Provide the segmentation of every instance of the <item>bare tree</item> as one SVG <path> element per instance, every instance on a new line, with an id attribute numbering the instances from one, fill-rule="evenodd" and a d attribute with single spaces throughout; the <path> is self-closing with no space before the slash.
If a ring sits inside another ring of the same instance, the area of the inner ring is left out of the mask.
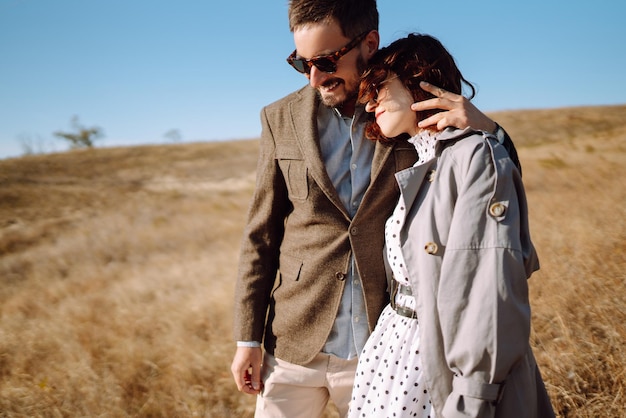
<path id="1" fill-rule="evenodd" d="M 165 133 L 164 136 L 166 138 L 173 142 L 180 142 L 182 138 L 182 136 L 181 132 L 177 129 L 171 129 Z"/>
<path id="2" fill-rule="evenodd" d="M 101 138 L 104 134 L 102 128 L 96 126 L 88 128 L 81 125 L 78 120 L 78 116 L 73 116 L 71 122 L 74 132 L 66 132 L 60 131 L 54 132 L 55 136 L 62 138 L 70 142 L 70 146 L 72 149 L 81 148 L 92 148 L 96 139 Z"/>
<path id="3" fill-rule="evenodd" d="M 22 133 L 18 135 L 18 140 L 21 146 L 23 155 L 28 155 L 41 154 L 46 153 L 43 138 L 39 135 L 32 135 L 28 133 Z"/>

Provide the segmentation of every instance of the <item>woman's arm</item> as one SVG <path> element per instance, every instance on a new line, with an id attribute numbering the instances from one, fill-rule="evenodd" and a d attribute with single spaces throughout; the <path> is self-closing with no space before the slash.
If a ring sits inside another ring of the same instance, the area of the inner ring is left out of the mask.
<path id="1" fill-rule="evenodd" d="M 492 139 L 486 139 L 472 149 L 455 154 L 454 176 L 458 194 L 454 209 L 445 253 L 442 262 L 437 303 L 444 346 L 444 353 L 450 370 L 454 373 L 453 389 L 444 405 L 443 413 L 446 418 L 461 417 L 491 417 L 495 412 L 495 402 L 511 369 L 527 353 L 530 330 L 530 310 L 528 294 L 525 252 L 522 247 L 521 217 L 527 214 L 519 209 L 523 193 L 513 180 L 514 170 L 503 149 Z"/>

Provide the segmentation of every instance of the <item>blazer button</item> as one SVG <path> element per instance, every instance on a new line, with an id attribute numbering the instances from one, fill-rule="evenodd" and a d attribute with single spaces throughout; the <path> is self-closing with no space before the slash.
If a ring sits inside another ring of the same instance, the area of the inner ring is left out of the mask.
<path id="1" fill-rule="evenodd" d="M 340 280 L 341 281 L 345 280 L 345 274 L 341 272 L 336 272 L 335 275 L 336 279 Z"/>
<path id="2" fill-rule="evenodd" d="M 495 217 L 499 217 L 503 216 L 506 211 L 506 206 L 502 203 L 498 202 L 493 204 L 492 204 L 489 209 L 489 213 L 493 216 Z"/>
<path id="3" fill-rule="evenodd" d="M 437 244 L 432 242 L 428 242 L 425 246 L 425 250 L 427 253 L 432 255 L 437 253 L 438 248 Z"/>
<path id="4" fill-rule="evenodd" d="M 357 235 L 358 233 L 358 228 L 356 227 L 352 227 L 350 231 L 352 235 Z"/>

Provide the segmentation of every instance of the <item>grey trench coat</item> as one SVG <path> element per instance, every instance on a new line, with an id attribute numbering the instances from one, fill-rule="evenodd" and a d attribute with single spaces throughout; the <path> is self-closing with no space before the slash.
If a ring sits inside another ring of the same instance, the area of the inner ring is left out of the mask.
<path id="1" fill-rule="evenodd" d="M 490 135 L 468 129 L 462 131 L 449 128 L 440 135 L 437 145 L 437 158 L 418 166 L 406 169 L 396 174 L 401 193 L 400 204 L 405 205 L 406 215 L 401 231 L 401 249 L 406 263 L 415 297 L 420 328 L 420 351 L 432 403 L 438 417 L 554 417 L 553 411 L 529 343 L 531 317 L 527 280 L 539 267 L 536 251 L 530 239 L 526 198 L 520 174 L 511 162 L 505 149 Z"/>

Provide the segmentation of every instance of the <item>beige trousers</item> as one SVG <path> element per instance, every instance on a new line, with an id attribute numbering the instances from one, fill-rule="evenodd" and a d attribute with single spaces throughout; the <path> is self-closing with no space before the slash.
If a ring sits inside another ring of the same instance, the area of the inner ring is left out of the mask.
<path id="1" fill-rule="evenodd" d="M 255 418 L 318 418 L 322 416 L 328 401 L 332 400 L 339 412 L 339 417 L 345 417 L 348 411 L 357 363 L 357 358 L 346 360 L 331 355 L 320 353 L 308 364 L 301 366 L 286 362 L 266 353 L 264 357 L 262 376 L 265 388 L 257 398 Z"/>

